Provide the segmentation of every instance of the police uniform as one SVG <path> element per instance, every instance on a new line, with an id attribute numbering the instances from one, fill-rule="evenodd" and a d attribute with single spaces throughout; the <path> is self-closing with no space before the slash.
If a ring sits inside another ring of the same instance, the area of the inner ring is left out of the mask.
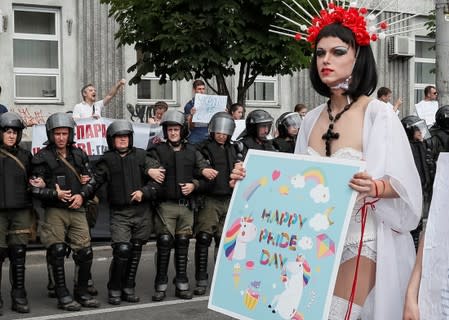
<path id="1" fill-rule="evenodd" d="M 222 145 L 218 144 L 214 139 L 210 138 L 202 146 L 201 151 L 210 164 L 219 173 L 208 188 L 206 193 L 205 206 L 199 210 L 194 228 L 196 236 L 195 255 L 195 274 L 197 285 L 194 293 L 198 295 L 204 295 L 208 284 L 208 275 L 207 270 L 208 252 L 213 236 L 215 240 L 216 253 L 222 234 L 223 228 L 233 189 L 229 185 L 229 178 L 232 170 L 237 159 L 237 155 L 234 147 L 229 141 Z"/>
<path id="2" fill-rule="evenodd" d="M 22 131 L 24 127 L 22 119 L 16 114 L 11 112 L 6 112 L 0 118 L 0 203 L 0 281 L 1 279 L 1 268 L 5 258 L 9 256 L 10 262 L 10 270 L 12 309 L 20 313 L 28 313 L 30 310 L 28 305 L 27 294 L 25 288 L 25 271 L 26 249 L 31 231 L 32 220 L 31 207 L 31 197 L 28 186 L 28 178 L 31 168 L 31 153 L 17 146 L 21 139 Z M 17 132 L 17 136 L 15 145 L 10 147 L 3 144 L 3 133 L 10 128 Z M 3 306 L 3 302 L 0 294 L 0 313 Z"/>
<path id="3" fill-rule="evenodd" d="M 154 302 L 164 299 L 168 281 L 167 274 L 170 256 L 171 248 L 175 246 L 176 296 L 183 299 L 191 299 L 187 274 L 187 265 L 189 242 L 192 235 L 193 217 L 193 209 L 195 205 L 194 195 L 205 189 L 205 183 L 201 176 L 201 171 L 209 165 L 195 146 L 185 142 L 188 130 L 184 116 L 181 112 L 174 110 L 169 110 L 164 115 L 161 123 L 163 127 L 165 139 L 167 136 L 167 126 L 171 124 L 181 126 L 181 140 L 178 145 L 179 151 L 175 151 L 169 141 L 159 145 L 150 151 L 151 156 L 165 169 L 165 179 L 161 186 L 160 206 L 156 209 L 158 213 L 155 219 L 155 228 L 157 235 L 157 272 L 155 282 L 155 293 L 153 297 Z M 194 193 L 187 196 L 182 195 L 180 184 L 193 183 L 195 187 Z"/>
<path id="4" fill-rule="evenodd" d="M 145 150 L 132 147 L 133 129 L 131 123 L 124 120 L 116 120 L 107 128 L 107 139 L 110 151 L 105 152 L 97 163 L 94 178 L 86 185 L 90 193 L 95 192 L 102 184 L 107 183 L 107 191 L 110 208 L 110 225 L 113 254 L 108 285 L 108 302 L 115 305 L 120 304 L 121 300 L 132 302 L 139 302 L 139 298 L 135 293 L 135 279 L 142 252 L 142 246 L 149 240 L 151 227 L 151 219 L 149 209 L 149 201 L 156 198 L 158 184 L 150 179 L 147 173 L 150 168 L 157 167 L 156 161 L 150 158 Z M 128 135 L 129 141 L 127 150 L 120 151 L 115 149 L 113 140 L 116 135 Z M 138 190 L 142 191 L 143 198 L 141 202 L 131 200 L 131 194 Z"/>
<path id="5" fill-rule="evenodd" d="M 78 271 L 75 275 L 77 285 L 74 291 L 75 300 L 85 307 L 98 307 L 99 303 L 88 292 L 88 281 L 93 258 L 93 253 L 90 241 L 89 228 L 86 217 L 86 211 L 84 207 L 73 209 L 68 207 L 73 203 L 61 201 L 55 188 L 57 183 L 61 190 L 71 190 L 72 195 L 78 194 L 83 196 L 83 204 L 87 203 L 88 198 L 79 179 L 81 175 L 90 175 L 88 158 L 84 151 L 71 145 L 73 138 L 74 122 L 70 115 L 63 113 L 55 113 L 47 119 L 47 135 L 49 139 L 49 145 L 37 153 L 32 160 L 33 170 L 33 176 L 41 177 L 45 182 L 46 188 L 32 188 L 33 195 L 42 201 L 42 205 L 45 209 L 45 218 L 41 225 L 40 237 L 42 242 L 47 249 L 47 255 L 52 271 L 55 283 L 55 292 L 58 299 L 58 308 L 70 311 L 76 311 L 80 309 L 79 305 L 75 303 L 66 286 L 65 277 L 64 259 L 67 254 L 68 246 L 73 252 L 73 258 Z M 71 131 L 65 160 L 75 169 L 76 173 L 72 171 L 57 152 L 56 147 L 52 139 L 53 129 L 68 127 Z M 57 124 L 52 127 L 52 123 Z"/>

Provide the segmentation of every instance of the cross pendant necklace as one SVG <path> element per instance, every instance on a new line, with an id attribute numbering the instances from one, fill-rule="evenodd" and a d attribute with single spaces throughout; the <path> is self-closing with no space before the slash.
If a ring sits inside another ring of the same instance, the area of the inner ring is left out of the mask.
<path id="1" fill-rule="evenodd" d="M 330 157 L 332 153 L 331 152 L 331 144 L 332 140 L 336 140 L 338 139 L 340 135 L 339 133 L 334 131 L 334 126 L 335 122 L 339 120 L 342 115 L 343 114 L 350 109 L 350 108 L 355 101 L 356 100 L 354 100 L 346 105 L 343 109 L 343 110 L 338 113 L 334 116 L 332 114 L 331 104 L 331 100 L 328 100 L 327 105 L 327 110 L 328 116 L 330 121 L 328 129 L 322 136 L 322 139 L 325 140 L 326 154 L 327 157 Z"/>

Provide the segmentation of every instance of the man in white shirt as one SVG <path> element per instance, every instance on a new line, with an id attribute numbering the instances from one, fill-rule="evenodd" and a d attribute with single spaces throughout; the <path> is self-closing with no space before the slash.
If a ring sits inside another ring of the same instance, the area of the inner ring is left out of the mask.
<path id="1" fill-rule="evenodd" d="M 76 121 L 76 119 L 89 118 L 91 117 L 97 119 L 101 117 L 101 112 L 103 107 L 108 105 L 112 99 L 117 93 L 120 88 L 125 85 L 126 82 L 125 79 L 121 79 L 112 87 L 107 95 L 101 101 L 96 101 L 96 88 L 92 84 L 88 84 L 84 86 L 81 90 L 83 101 L 75 106 L 73 112 L 73 117 Z"/>
<path id="2" fill-rule="evenodd" d="M 415 105 L 416 113 L 420 118 L 425 120 L 428 126 L 431 126 L 435 121 L 435 114 L 438 109 L 438 102 L 437 100 L 438 96 L 438 92 L 434 86 L 431 85 L 424 88 L 424 99 Z"/>
<path id="3" fill-rule="evenodd" d="M 402 99 L 400 98 L 397 99 L 394 105 L 392 105 L 390 101 L 392 96 L 392 90 L 386 87 L 382 87 L 378 89 L 377 94 L 377 99 L 384 102 L 393 109 L 393 110 L 396 114 L 400 114 L 398 110 L 400 106 L 402 103 Z"/>

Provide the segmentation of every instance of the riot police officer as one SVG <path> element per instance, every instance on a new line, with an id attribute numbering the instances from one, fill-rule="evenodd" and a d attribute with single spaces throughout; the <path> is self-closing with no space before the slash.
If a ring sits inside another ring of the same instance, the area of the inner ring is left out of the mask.
<path id="1" fill-rule="evenodd" d="M 278 135 L 274 140 L 273 138 L 273 144 L 276 149 L 281 152 L 292 153 L 294 152 L 296 142 L 296 138 L 300 128 L 300 125 L 302 121 L 299 113 L 295 112 L 285 112 L 277 119 L 276 124 Z"/>
<path id="2" fill-rule="evenodd" d="M 430 129 L 431 140 L 431 144 L 432 152 L 435 163 L 437 162 L 438 156 L 440 152 L 449 152 L 449 105 L 445 105 L 438 109 L 435 115 L 435 123 Z"/>
<path id="3" fill-rule="evenodd" d="M 158 184 L 149 178 L 148 172 L 150 168 L 158 166 L 157 162 L 148 156 L 146 151 L 133 146 L 133 128 L 131 122 L 124 120 L 116 120 L 107 127 L 107 141 L 109 149 L 97 162 L 94 177 L 87 185 L 88 193 L 93 194 L 102 184 L 107 183 L 108 189 L 108 201 L 111 209 L 110 222 L 111 237 L 113 252 L 113 258 L 110 268 L 108 287 L 108 303 L 115 305 L 120 304 L 122 300 L 129 302 L 139 302 L 139 298 L 135 293 L 135 280 L 143 246 L 150 238 L 151 220 L 148 204 L 150 200 L 156 198 Z"/>
<path id="4" fill-rule="evenodd" d="M 410 115 L 403 118 L 401 121 L 409 140 L 416 167 L 420 177 L 422 189 L 423 200 L 422 219 L 417 229 L 416 229 L 411 232 L 415 243 L 415 247 L 418 248 L 419 236 L 423 227 L 423 223 L 427 220 L 430 203 L 432 196 L 432 190 L 435 166 L 432 156 L 430 141 L 430 135 L 425 120 L 422 119 L 414 115 Z"/>
<path id="5" fill-rule="evenodd" d="M 250 112 L 247 117 L 245 121 L 245 131 L 241 135 L 241 137 L 235 144 L 240 161 L 245 158 L 247 153 L 249 149 L 263 150 L 270 151 L 276 151 L 271 141 L 268 139 L 274 119 L 267 111 L 259 109 Z"/>
<path id="6" fill-rule="evenodd" d="M 161 167 L 153 178 L 161 184 L 161 190 L 160 205 L 157 209 L 158 213 L 155 219 L 155 230 L 157 234 L 157 269 L 155 281 L 155 292 L 152 298 L 154 302 L 164 300 L 168 281 L 167 274 L 171 249 L 174 245 L 175 251 L 175 262 L 176 276 L 175 280 L 176 290 L 176 296 L 182 299 L 192 299 L 192 294 L 189 289 L 189 284 L 187 274 L 187 265 L 189 242 L 192 235 L 193 217 L 193 212 L 195 205 L 194 194 L 205 188 L 205 182 L 202 178 L 203 171 L 208 165 L 201 153 L 192 145 L 186 142 L 188 131 L 187 123 L 183 113 L 175 110 L 169 110 L 164 115 L 161 122 L 166 142 L 158 145 L 150 151 L 152 157 L 158 161 Z"/>
<path id="7" fill-rule="evenodd" d="M 74 146 L 74 136 L 75 124 L 73 118 L 67 113 L 55 113 L 48 118 L 46 124 L 47 146 L 38 152 L 32 159 L 33 175 L 42 178 L 46 184 L 45 188 L 32 188 L 33 196 L 41 200 L 45 211 L 45 218 L 41 226 L 40 239 L 47 249 L 47 254 L 51 267 L 55 283 L 55 291 L 58 302 L 58 308 L 69 311 L 77 311 L 83 307 L 99 307 L 99 302 L 88 293 L 88 281 L 93 258 L 93 253 L 90 241 L 89 229 L 84 206 L 88 199 L 84 190 L 85 184 L 91 177 L 88 158 L 85 152 Z M 77 269 L 74 293 L 75 301 L 66 286 L 65 277 L 64 259 L 68 251 L 70 245 Z"/>
<path id="8" fill-rule="evenodd" d="M 31 206 L 31 197 L 28 186 L 28 179 L 31 169 L 31 153 L 23 149 L 19 145 L 24 127 L 24 123 L 20 116 L 12 112 L 5 112 L 0 117 L 0 182 L 2 186 L 2 192 L 0 192 L 0 280 L 1 278 L 1 267 L 6 256 L 10 258 L 10 270 L 12 310 L 22 313 L 26 313 L 30 312 L 25 287 L 25 269 L 26 251 L 28 240 L 31 230 L 32 221 Z M 37 186 L 43 186 L 42 178 L 29 181 Z M 0 313 L 3 306 L 3 302 L 0 295 Z"/>
<path id="9" fill-rule="evenodd" d="M 193 294 L 200 295 L 205 295 L 208 284 L 208 274 L 207 272 L 209 247 L 214 237 L 216 253 L 219 245 L 228 208 L 232 193 L 232 189 L 229 185 L 229 177 L 237 159 L 236 151 L 234 147 L 231 143 L 231 138 L 236 126 L 234 120 L 231 115 L 225 112 L 219 112 L 212 117 L 209 123 L 209 134 L 210 136 L 206 142 L 202 144 L 200 150 L 215 171 L 215 177 L 207 190 L 205 200 L 205 206 L 199 210 L 195 223 L 194 228 L 196 234 L 195 257 L 195 267 L 196 287 Z"/>

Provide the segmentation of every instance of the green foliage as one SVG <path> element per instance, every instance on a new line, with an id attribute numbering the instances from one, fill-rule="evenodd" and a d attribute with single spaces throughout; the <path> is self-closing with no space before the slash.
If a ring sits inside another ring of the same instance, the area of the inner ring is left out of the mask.
<path id="1" fill-rule="evenodd" d="M 153 0 L 100 0 L 110 5 L 110 13 L 121 27 L 116 35 L 120 45 L 134 45 L 138 53 L 136 61 L 127 71 L 136 73 L 130 83 L 138 83 L 143 75 L 149 72 L 154 72 L 162 84 L 168 80 L 189 80 L 202 77 L 210 85 L 210 79 L 215 78 L 217 87 L 212 88 L 216 93 L 230 96 L 230 89 L 226 85 L 225 78 L 234 75 L 239 71 L 237 77 L 238 101 L 243 103 L 247 90 L 258 75 L 272 76 L 289 74 L 307 66 L 309 62 L 310 48 L 303 42 L 297 42 L 290 38 L 268 32 L 270 24 L 284 25 L 282 19 L 276 17 L 277 12 L 284 13 L 288 10 L 280 0 Z M 292 16 L 291 11 L 287 15 Z"/>

